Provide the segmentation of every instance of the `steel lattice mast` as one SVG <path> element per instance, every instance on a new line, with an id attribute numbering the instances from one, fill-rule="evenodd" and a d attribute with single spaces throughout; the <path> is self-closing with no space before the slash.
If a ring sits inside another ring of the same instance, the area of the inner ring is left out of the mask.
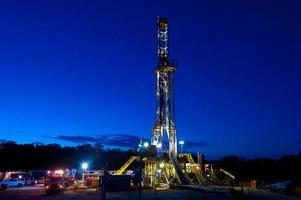
<path id="1" fill-rule="evenodd" d="M 176 68 L 174 64 L 171 63 L 168 57 L 168 22 L 166 19 L 158 18 L 157 26 L 158 34 L 158 65 L 155 71 L 157 81 L 156 84 L 157 93 L 156 94 L 156 120 L 152 130 L 152 145 L 156 145 L 158 152 L 162 152 L 163 144 L 163 136 L 166 134 L 168 137 L 168 150 L 170 154 L 176 155 L 177 153 L 176 125 L 175 122 L 175 108 L 174 85 L 174 73 Z"/>

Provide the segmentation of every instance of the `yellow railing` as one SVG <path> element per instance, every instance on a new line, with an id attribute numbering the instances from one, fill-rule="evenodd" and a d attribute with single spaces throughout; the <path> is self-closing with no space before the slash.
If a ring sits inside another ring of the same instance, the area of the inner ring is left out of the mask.
<path id="1" fill-rule="evenodd" d="M 187 158 L 187 159 L 191 166 L 193 172 L 196 176 L 197 179 L 200 184 L 201 184 L 202 180 L 202 176 L 199 169 L 197 168 L 196 163 L 195 163 L 191 154 L 184 154 Z"/>
<path id="2" fill-rule="evenodd" d="M 220 169 L 221 173 L 222 172 L 228 176 L 232 179 L 235 180 L 235 176 L 229 172 L 221 168 Z"/>
<path id="3" fill-rule="evenodd" d="M 136 156 L 131 156 L 127 162 L 114 174 L 117 175 L 122 175 L 122 174 L 129 166 L 133 161 L 138 160 L 138 157 Z"/>

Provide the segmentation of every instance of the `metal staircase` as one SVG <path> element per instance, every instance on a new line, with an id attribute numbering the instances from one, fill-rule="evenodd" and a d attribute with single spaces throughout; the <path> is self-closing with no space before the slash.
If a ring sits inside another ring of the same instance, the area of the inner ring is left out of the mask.
<path id="1" fill-rule="evenodd" d="M 175 155 L 176 154 L 170 153 L 169 154 L 169 155 L 171 162 L 174 167 L 179 179 L 181 184 L 184 185 L 188 185 L 189 183 L 189 182 L 186 176 L 183 172 L 181 168 L 180 167 L 179 163 Z"/>
<path id="2" fill-rule="evenodd" d="M 220 168 L 220 172 L 224 173 L 226 175 L 232 179 L 235 180 L 235 176 L 228 171 L 224 170 L 225 169 Z"/>
<path id="3" fill-rule="evenodd" d="M 191 166 L 193 173 L 195 174 L 199 184 L 203 183 L 202 182 L 202 176 L 199 170 L 197 169 L 196 164 L 193 159 L 192 155 L 190 154 L 184 154 L 187 158 L 187 159 Z"/>
<path id="4" fill-rule="evenodd" d="M 133 161 L 138 160 L 139 157 L 135 156 L 131 156 L 127 162 L 114 174 L 117 175 L 122 175 L 123 173 L 129 166 Z"/>

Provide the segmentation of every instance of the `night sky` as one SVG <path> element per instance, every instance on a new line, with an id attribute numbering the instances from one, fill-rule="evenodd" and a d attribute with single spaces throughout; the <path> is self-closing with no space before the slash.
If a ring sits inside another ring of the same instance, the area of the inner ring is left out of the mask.
<path id="1" fill-rule="evenodd" d="M 87 0 L 77 1 L 47 0 L 27 1 L 1 0 L 0 5 L 0 139 L 14 140 L 19 143 L 25 143 L 38 141 L 44 143 L 58 143 L 62 145 L 76 145 L 99 140 L 109 145 L 118 145 L 118 141 L 141 138 L 150 139 L 152 126 L 155 119 L 155 82 L 154 69 L 157 63 L 156 34 L 156 24 L 157 16 L 167 17 L 170 25 L 170 58 L 178 61 L 179 65 L 175 75 L 176 87 L 176 118 L 178 139 L 188 141 L 183 150 L 202 151 L 210 158 L 217 158 L 224 155 L 232 154 L 244 156 L 248 158 L 261 157 L 269 157 L 276 158 L 284 154 L 297 153 L 301 150 L 301 66 L 300 55 L 301 49 L 300 6 L 293 1 L 163 1 Z M 134 143 L 126 141 L 125 145 Z"/>

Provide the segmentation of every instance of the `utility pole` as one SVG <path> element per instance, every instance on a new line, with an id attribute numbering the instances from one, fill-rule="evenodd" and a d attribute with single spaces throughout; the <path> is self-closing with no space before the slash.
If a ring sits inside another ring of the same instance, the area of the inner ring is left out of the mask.
<path id="1" fill-rule="evenodd" d="M 102 187 L 102 191 L 101 193 L 102 197 L 102 200 L 105 200 L 106 198 L 106 193 L 107 187 L 106 189 L 107 185 L 108 171 L 108 162 L 106 161 L 103 175 L 101 180 L 102 182 L 101 181 L 102 185 L 101 183 Z"/>
<path id="2" fill-rule="evenodd" d="M 141 200 L 142 198 L 142 165 L 143 165 L 141 153 L 140 151 L 139 162 L 139 170 L 138 174 L 139 172 L 138 181 L 138 200 Z"/>

